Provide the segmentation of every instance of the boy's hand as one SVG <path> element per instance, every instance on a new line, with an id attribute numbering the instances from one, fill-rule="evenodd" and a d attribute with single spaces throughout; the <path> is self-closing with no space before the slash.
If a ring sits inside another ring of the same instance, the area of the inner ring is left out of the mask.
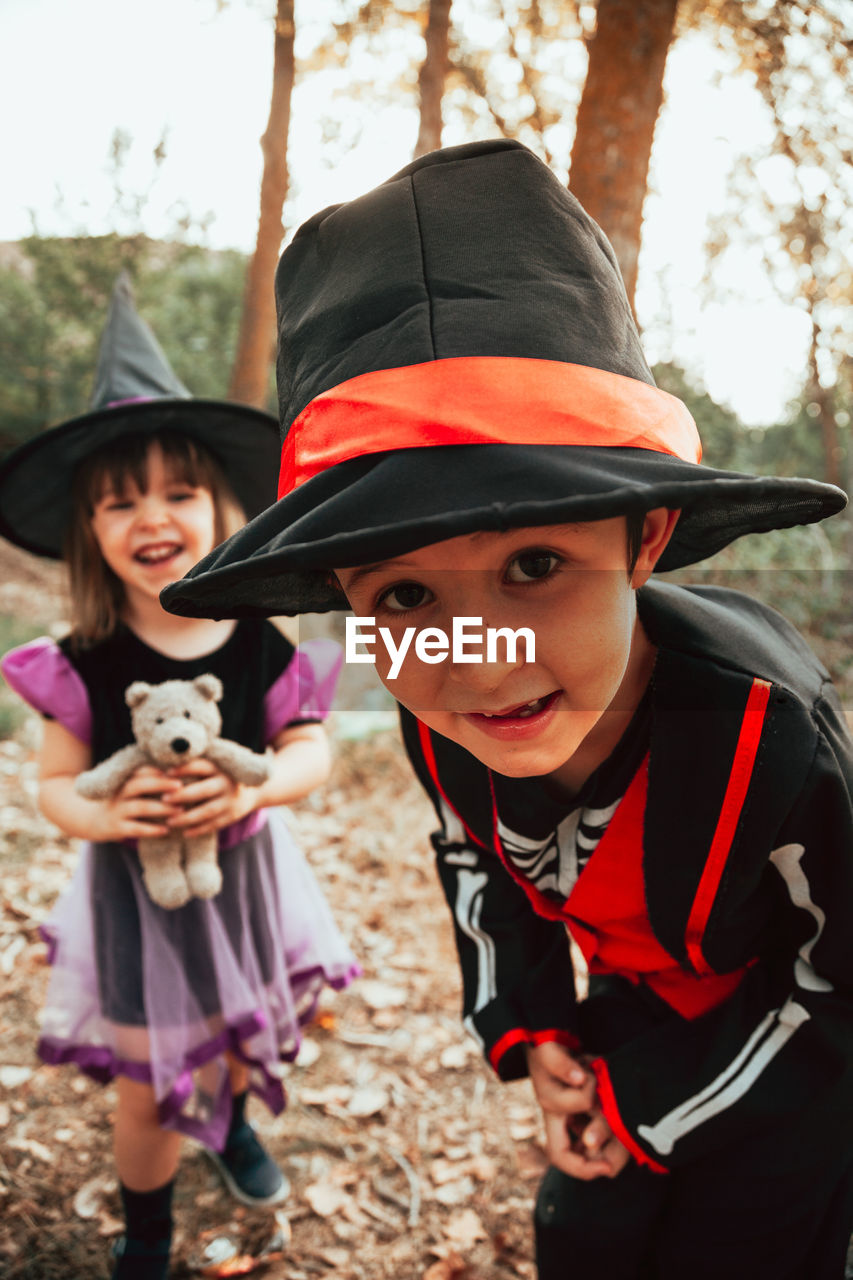
<path id="1" fill-rule="evenodd" d="M 596 1093 L 595 1077 L 578 1058 L 573 1057 L 568 1049 L 556 1042 L 549 1041 L 535 1046 L 527 1046 L 528 1070 L 537 1099 L 544 1112 L 561 1116 L 573 1115 L 590 1111 L 594 1105 Z"/>
<path id="2" fill-rule="evenodd" d="M 596 1104 L 586 1123 L 581 1127 L 577 1139 L 577 1149 L 582 1152 L 587 1160 L 597 1162 L 604 1159 L 609 1167 L 609 1172 L 603 1176 L 615 1177 L 627 1164 L 631 1158 L 629 1151 L 614 1134 L 600 1107 Z"/>
<path id="3" fill-rule="evenodd" d="M 210 761 L 202 758 L 169 770 L 169 777 L 179 782 L 181 788 L 173 798 L 177 803 L 177 811 L 168 821 L 169 829 L 188 837 L 211 834 L 245 817 L 259 806 L 259 788 L 237 783 Z"/>
<path id="4" fill-rule="evenodd" d="M 614 1136 L 598 1105 L 595 1077 L 580 1058 L 576 1058 L 563 1046 L 555 1042 L 546 1042 L 540 1045 L 527 1047 L 528 1069 L 535 1093 L 544 1114 L 547 1153 L 551 1163 L 570 1176 L 585 1180 L 601 1177 L 615 1177 L 630 1159 L 628 1151 Z"/>

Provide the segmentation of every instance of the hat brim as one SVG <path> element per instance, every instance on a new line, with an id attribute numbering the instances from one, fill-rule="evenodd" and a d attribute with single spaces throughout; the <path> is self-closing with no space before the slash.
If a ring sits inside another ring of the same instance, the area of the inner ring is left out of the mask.
<path id="1" fill-rule="evenodd" d="M 39 434 L 6 457 L 0 465 L 0 534 L 26 550 L 45 557 L 60 558 L 71 511 L 71 477 L 77 466 L 94 452 L 128 434 L 140 435 L 174 431 L 197 441 L 217 458 L 235 495 L 250 520 L 274 502 L 279 459 L 278 423 L 272 416 L 249 406 L 204 399 L 156 399 L 125 404 L 87 413 Z"/>
<path id="2" fill-rule="evenodd" d="M 348 607 L 345 599 L 329 576 L 332 569 L 383 560 L 433 543 L 476 531 L 579 522 L 665 507 L 683 511 L 658 569 L 671 570 L 706 558 L 743 534 L 815 522 L 844 508 L 846 497 L 839 488 L 811 480 L 752 476 L 718 471 L 646 449 L 573 446 L 523 446 L 497 444 L 399 449 L 343 462 L 303 484 L 214 550 L 186 578 L 166 588 L 160 599 L 169 611 L 186 616 L 233 617 L 321 612 Z"/>

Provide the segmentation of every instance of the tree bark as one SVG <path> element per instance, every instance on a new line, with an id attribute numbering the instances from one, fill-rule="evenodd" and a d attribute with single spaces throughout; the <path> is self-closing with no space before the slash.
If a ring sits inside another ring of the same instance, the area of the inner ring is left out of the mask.
<path id="1" fill-rule="evenodd" d="M 261 143 L 264 164 L 261 183 L 259 223 L 255 250 L 248 266 L 236 355 L 228 394 L 231 399 L 260 408 L 266 408 L 270 369 L 274 359 L 276 338 L 274 276 L 283 237 L 282 213 L 288 187 L 287 147 L 295 69 L 294 58 L 294 0 L 277 0 L 275 27 L 273 85 L 269 118 Z"/>
<path id="2" fill-rule="evenodd" d="M 442 132 L 442 102 L 449 63 L 449 41 L 451 0 L 429 0 L 428 22 L 425 34 L 426 52 L 419 74 L 420 123 L 418 135 L 413 155 L 414 159 L 441 146 Z"/>
<path id="3" fill-rule="evenodd" d="M 820 379 L 818 356 L 819 346 L 819 328 L 813 315 L 811 316 L 812 334 L 809 351 L 808 367 L 809 371 L 807 390 L 810 402 L 817 407 L 817 417 L 820 428 L 825 464 L 825 478 L 827 482 L 838 486 L 842 484 L 841 469 L 842 449 L 834 405 L 835 397 L 834 390 L 823 386 Z"/>
<path id="4" fill-rule="evenodd" d="M 598 0 L 596 32 L 590 43 L 588 71 L 578 114 L 570 167 L 570 189 L 609 237 L 619 262 L 632 306 L 636 284 L 642 215 L 654 129 L 663 97 L 663 76 L 667 54 L 673 35 L 678 0 Z"/>

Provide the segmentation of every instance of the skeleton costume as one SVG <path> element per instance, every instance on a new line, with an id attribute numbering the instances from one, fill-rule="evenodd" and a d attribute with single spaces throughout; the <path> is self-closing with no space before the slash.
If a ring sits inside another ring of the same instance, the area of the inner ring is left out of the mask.
<path id="1" fill-rule="evenodd" d="M 549 1170 L 536 1205 L 537 1251 L 541 1280 L 737 1277 L 744 1280 L 840 1280 L 853 1211 L 853 947 L 853 763 L 850 739 L 828 677 L 798 635 L 776 613 L 735 592 L 649 583 L 637 593 L 639 618 L 657 654 L 650 684 L 623 738 L 571 803 L 556 799 L 544 779 L 493 776 L 476 758 L 402 711 L 405 746 L 441 821 L 434 848 L 457 935 L 467 1024 L 502 1079 L 526 1073 L 525 1046 L 555 1041 L 590 1055 L 605 1116 L 634 1159 L 617 1178 L 583 1182 Z M 653 386 L 611 248 L 599 229 L 541 162 L 519 144 L 499 140 L 430 153 L 360 199 L 321 212 L 300 229 L 277 270 L 282 458 L 278 502 L 164 593 L 166 607 L 194 616 L 234 616 L 342 607 L 331 569 L 380 561 L 466 533 L 593 520 L 665 507 L 682 512 L 657 569 L 688 566 L 744 534 L 819 520 L 842 508 L 845 495 L 816 481 L 739 475 L 703 467 L 696 428 L 682 404 Z M 588 997 L 576 1000 L 569 934 L 583 951 L 590 974 Z"/>

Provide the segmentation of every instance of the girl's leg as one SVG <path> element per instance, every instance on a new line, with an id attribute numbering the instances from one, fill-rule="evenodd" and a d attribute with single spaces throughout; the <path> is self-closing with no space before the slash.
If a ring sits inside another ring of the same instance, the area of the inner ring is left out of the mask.
<path id="1" fill-rule="evenodd" d="M 644 1170 L 632 1163 L 614 1179 L 601 1178 L 588 1182 L 571 1178 L 553 1167 L 548 1170 L 539 1189 L 534 1216 L 537 1267 L 540 1280 L 645 1280 L 650 1243 L 667 1195 L 667 1178 Z"/>
<path id="2" fill-rule="evenodd" d="M 244 1062 L 230 1054 L 226 1054 L 232 1097 L 247 1093 L 250 1075 L 248 1066 Z"/>
<path id="3" fill-rule="evenodd" d="M 270 1205 L 282 1201 L 289 1194 L 289 1183 L 276 1163 L 263 1146 L 245 1115 L 250 1074 L 246 1064 L 229 1054 L 227 1058 L 232 1095 L 232 1115 L 223 1152 L 208 1151 L 209 1155 L 216 1165 L 229 1191 L 242 1203 L 252 1206 Z"/>
<path id="4" fill-rule="evenodd" d="M 114 1151 L 117 1169 L 121 1182 L 131 1190 L 139 1192 L 151 1191 L 173 1180 L 177 1169 L 181 1138 L 179 1133 L 161 1128 L 152 1087 L 121 1076 L 117 1078 L 118 1102 L 114 1130 Z"/>
<path id="5" fill-rule="evenodd" d="M 112 1280 L 166 1280 L 172 1231 L 171 1201 L 180 1145 L 180 1134 L 160 1128 L 153 1088 L 121 1076 L 117 1080 L 118 1102 L 114 1131 L 114 1148 L 126 1225 L 125 1235 L 116 1248 L 117 1262 Z"/>

